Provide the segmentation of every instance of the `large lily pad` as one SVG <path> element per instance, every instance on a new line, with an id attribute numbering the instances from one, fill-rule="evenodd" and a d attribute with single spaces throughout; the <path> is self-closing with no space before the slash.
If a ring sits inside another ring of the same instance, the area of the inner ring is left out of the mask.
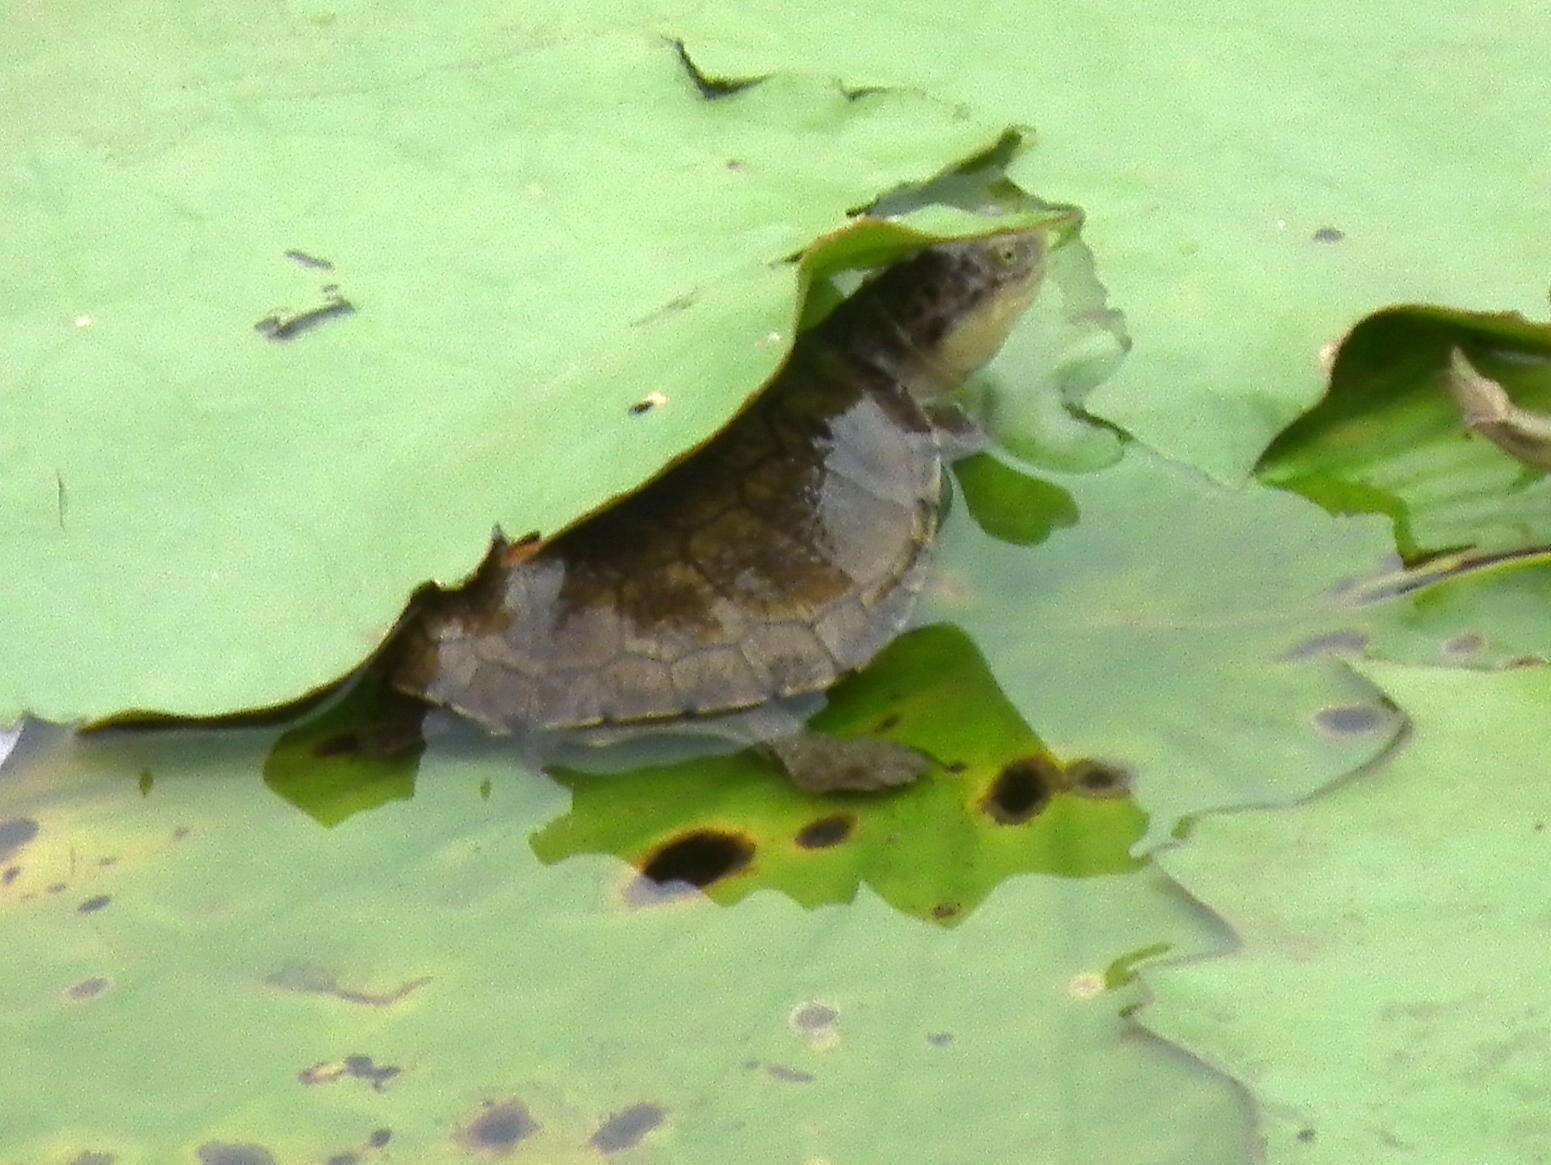
<path id="1" fill-rule="evenodd" d="M 602 1143 L 627 1161 L 861 1159 L 1010 1160 L 1034 1151 L 1051 1160 L 1241 1160 L 1245 1147 L 1241 1099 L 1229 1083 L 1131 1028 L 1119 1013 L 1139 999 L 1132 967 L 1161 953 L 1210 950 L 1222 935 L 1148 866 L 1081 878 L 1023 873 L 1006 879 L 956 927 L 904 915 L 864 886 L 851 903 L 806 909 L 783 894 L 755 893 L 727 909 L 698 894 L 642 900 L 632 865 L 603 854 L 542 864 L 533 847 L 570 799 L 563 787 L 518 769 L 503 745 L 431 747 L 420 762 L 416 793 L 324 829 L 267 790 L 257 774 L 276 730 L 170 734 L 22 744 L 0 787 L 0 907 L 9 955 L 0 967 L 0 1034 L 15 1060 L 49 1069 L 10 1073 L 0 1092 L 0 1156 L 64 1162 L 93 1151 L 125 1163 L 176 1160 L 317 1161 L 339 1154 L 433 1162 L 519 1155 L 548 1161 L 597 1160 Z M 249 1157 L 219 1157 L 217 1147 L 249 1146 Z M 959 884 L 950 854 L 944 884 Z"/>
<path id="2" fill-rule="evenodd" d="M 496 524 L 511 534 L 551 533 L 642 481 L 715 430 L 771 373 L 790 344 L 804 283 L 826 267 L 878 261 L 931 238 L 1010 225 L 939 207 L 883 228 L 850 215 L 899 183 L 920 182 L 1003 141 L 1003 130 L 914 91 L 847 92 L 827 78 L 782 75 L 719 97 L 705 93 L 670 43 L 633 33 L 528 39 L 484 59 L 431 68 L 403 26 L 366 40 L 328 21 L 274 29 L 271 9 L 249 14 L 272 39 L 223 26 L 191 39 L 185 6 L 109 4 L 69 11 L 67 36 L 13 23 L 0 107 L 7 228 L 0 236 L 5 368 L 0 547 L 11 575 L 0 602 L 0 724 L 27 710 L 60 721 L 138 708 L 199 715 L 287 700 L 346 671 L 379 641 L 417 583 L 460 580 L 476 565 Z M 805 264 L 789 261 L 818 236 L 840 231 Z"/>
<path id="3" fill-rule="evenodd" d="M 1234 927 L 1242 943 L 1231 955 L 1143 971 L 1155 1000 L 1140 1013 L 1146 1024 L 1241 1079 L 1257 1097 L 1262 1138 L 1270 1161 L 1526 1161 L 1551 1155 L 1551 1130 L 1541 1085 L 1551 1067 L 1546 1032 L 1545 887 L 1551 875 L 1545 781 L 1546 723 L 1551 717 L 1551 672 L 1542 666 L 1490 674 L 1372 664 L 1362 668 L 1414 717 L 1414 737 L 1394 761 L 1292 809 L 1209 816 L 1195 824 L 1186 843 L 1158 855 L 1165 869 Z"/>
<path id="4" fill-rule="evenodd" d="M 802 64 L 864 83 L 913 84 L 1038 128 L 1041 146 L 1014 164 L 1013 177 L 1046 196 L 1080 204 L 1090 212 L 1088 236 L 1137 346 L 1131 359 L 1089 399 L 1089 406 L 1161 450 L 1230 480 L 1245 475 L 1267 441 L 1317 397 L 1323 384 L 1315 353 L 1379 304 L 1416 301 L 1486 309 L 1543 310 L 1551 245 L 1537 218 L 1551 194 L 1542 128 L 1551 118 L 1551 96 L 1540 48 L 1551 39 L 1551 9 L 1521 3 L 1484 12 L 1465 6 L 1252 0 L 1234 5 L 1230 20 L 1213 0 L 945 6 L 938 0 L 892 0 L 863 8 L 824 0 L 712 0 L 667 22 L 707 70 L 723 76 L 747 76 Z"/>

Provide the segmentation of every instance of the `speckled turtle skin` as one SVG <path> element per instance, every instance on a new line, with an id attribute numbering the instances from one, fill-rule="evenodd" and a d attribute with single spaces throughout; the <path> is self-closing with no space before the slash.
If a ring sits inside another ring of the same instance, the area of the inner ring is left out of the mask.
<path id="1" fill-rule="evenodd" d="M 456 591 L 434 593 L 417 604 L 384 659 L 389 680 L 398 690 L 469 717 L 496 732 L 540 732 L 673 723 L 718 716 L 825 689 L 869 660 L 903 628 L 919 592 L 942 501 L 942 455 L 927 409 L 930 398 L 963 379 L 962 354 L 942 360 L 955 327 L 1019 280 L 1039 261 L 1039 237 L 1031 233 L 929 248 L 884 270 L 799 340 L 781 374 L 720 435 L 646 487 L 545 544 L 497 544 L 471 583 Z"/>

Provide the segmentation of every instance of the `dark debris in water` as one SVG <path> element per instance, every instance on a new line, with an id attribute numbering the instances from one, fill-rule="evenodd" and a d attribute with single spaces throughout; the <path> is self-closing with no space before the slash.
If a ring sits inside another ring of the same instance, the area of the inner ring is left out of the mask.
<path id="1" fill-rule="evenodd" d="M 84 914 L 95 913 L 110 904 L 112 900 L 110 896 L 104 895 L 98 895 L 82 901 L 77 908 L 78 912 Z"/>
<path id="2" fill-rule="evenodd" d="M 515 1097 L 499 1101 L 486 1101 L 480 1110 L 459 1130 L 457 1138 L 460 1144 L 472 1152 L 488 1156 L 503 1156 L 511 1152 L 520 1142 L 539 1130 L 540 1126 L 533 1118 L 524 1104 Z"/>
<path id="3" fill-rule="evenodd" d="M 648 1102 L 643 1102 L 610 1115 L 598 1128 L 589 1140 L 589 1145 L 607 1155 L 634 1148 L 649 1133 L 660 1125 L 666 1115 L 666 1111 L 662 1106 Z"/>
<path id="4" fill-rule="evenodd" d="M 315 1085 L 329 1083 L 344 1078 L 358 1079 L 368 1082 L 375 1091 L 382 1091 L 388 1083 L 402 1073 L 403 1069 L 395 1065 L 377 1065 L 370 1056 L 362 1054 L 352 1054 L 341 1060 L 316 1064 L 298 1073 L 298 1080 L 305 1085 Z"/>
<path id="5" fill-rule="evenodd" d="M 1072 790 L 1080 795 L 1099 798 L 1117 798 L 1129 796 L 1132 782 L 1131 774 L 1121 766 L 1094 759 L 1079 759 L 1068 765 L 1067 774 Z"/>
<path id="6" fill-rule="evenodd" d="M 209 1142 L 198 1147 L 196 1151 L 200 1165 L 275 1165 L 275 1157 L 267 1150 L 256 1144 L 232 1144 L 217 1142 Z"/>

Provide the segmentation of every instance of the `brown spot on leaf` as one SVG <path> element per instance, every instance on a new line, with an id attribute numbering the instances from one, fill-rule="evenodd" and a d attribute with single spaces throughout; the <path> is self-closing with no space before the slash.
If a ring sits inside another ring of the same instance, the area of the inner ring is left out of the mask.
<path id="1" fill-rule="evenodd" d="M 1445 656 L 1452 659 L 1460 659 L 1476 654 L 1485 646 L 1486 640 L 1480 633 L 1468 632 L 1453 637 L 1444 642 L 1442 650 Z"/>
<path id="2" fill-rule="evenodd" d="M 1016 825 L 1025 823 L 1043 809 L 1062 782 L 1061 773 L 1052 761 L 1044 757 L 1030 757 L 1008 763 L 990 786 L 981 802 L 981 807 L 997 824 Z"/>
<path id="3" fill-rule="evenodd" d="M 506 1156 L 523 1140 L 538 1130 L 539 1126 L 522 1102 L 514 1097 L 501 1101 L 486 1101 L 481 1109 L 459 1130 L 458 1139 L 462 1145 L 473 1152 L 488 1156 Z"/>
<path id="4" fill-rule="evenodd" d="M 590 1145 L 606 1155 L 632 1148 L 661 1123 L 667 1112 L 660 1106 L 646 1101 L 611 1115 L 602 1123 L 589 1140 Z"/>
<path id="5" fill-rule="evenodd" d="M 29 818 L 10 818 L 0 821 L 0 859 L 6 858 L 37 836 L 39 829 L 37 822 Z"/>
<path id="6" fill-rule="evenodd" d="M 841 843 L 849 837 L 856 823 L 856 815 L 849 813 L 838 813 L 814 820 L 803 827 L 796 835 L 796 842 L 800 847 L 808 849 L 826 848 Z"/>
<path id="7" fill-rule="evenodd" d="M 110 980 L 102 977 L 89 977 L 70 986 L 65 992 L 66 998 L 77 1003 L 94 998 L 102 993 L 111 985 Z"/>
<path id="8" fill-rule="evenodd" d="M 791 1015 L 790 1022 L 797 1030 L 807 1033 L 821 1032 L 833 1026 L 839 1018 L 839 1013 L 833 1008 L 825 1004 L 814 1002 L 799 1006 Z"/>
<path id="9" fill-rule="evenodd" d="M 1072 762 L 1068 767 L 1068 776 L 1072 788 L 1081 795 L 1098 798 L 1125 797 L 1130 793 L 1131 775 L 1120 766 L 1092 759 L 1082 759 Z"/>
<path id="10" fill-rule="evenodd" d="M 660 887 L 676 884 L 702 889 L 747 867 L 755 853 L 755 843 L 745 835 L 709 829 L 702 829 L 690 832 L 667 842 L 647 856 L 640 868 L 644 878 Z"/>
<path id="11" fill-rule="evenodd" d="M 254 1144 L 231 1144 L 215 1142 L 210 1142 L 198 1147 L 196 1152 L 201 1165 L 275 1165 L 275 1157 L 262 1147 Z"/>

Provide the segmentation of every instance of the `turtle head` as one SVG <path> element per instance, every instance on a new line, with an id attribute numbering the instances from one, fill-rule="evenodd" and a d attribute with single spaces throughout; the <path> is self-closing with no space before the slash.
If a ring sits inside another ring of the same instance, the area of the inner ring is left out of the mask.
<path id="1" fill-rule="evenodd" d="M 1030 230 L 940 245 L 930 249 L 940 254 L 947 269 L 943 279 L 942 328 L 935 344 L 923 346 L 922 353 L 929 361 L 943 390 L 958 386 L 996 354 L 1035 295 L 1042 274 L 1045 249 L 1043 232 Z"/>

